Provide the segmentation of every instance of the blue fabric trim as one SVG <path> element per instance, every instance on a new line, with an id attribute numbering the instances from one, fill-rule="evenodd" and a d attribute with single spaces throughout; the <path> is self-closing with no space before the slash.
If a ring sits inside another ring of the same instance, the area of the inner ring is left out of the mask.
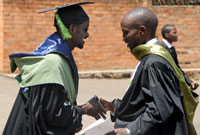
<path id="1" fill-rule="evenodd" d="M 16 57 L 35 56 L 43 56 L 53 52 L 62 54 L 63 55 L 69 58 L 71 64 L 76 74 L 77 79 L 78 77 L 78 70 L 72 54 L 70 49 L 69 46 L 66 41 L 64 41 L 57 33 L 53 33 L 55 34 L 50 35 L 45 41 L 41 43 L 39 47 L 31 53 L 14 53 L 10 55 L 9 56 L 11 60 L 13 58 Z"/>
<path id="2" fill-rule="evenodd" d="M 32 56 L 44 56 L 50 53 L 58 53 L 64 56 L 69 60 L 72 67 L 75 73 L 76 79 L 76 84 L 78 87 L 78 78 L 79 78 L 78 74 L 78 70 L 74 59 L 70 49 L 69 46 L 65 40 L 63 40 L 56 32 L 51 35 L 43 42 L 39 45 L 39 47 L 35 49 L 32 53 L 14 53 L 10 55 L 9 56 L 9 57 L 11 61 L 11 69 L 13 73 L 16 70 L 17 66 L 14 61 L 13 58 L 17 57 L 17 58 L 21 57 Z M 29 89 L 24 89 L 23 92 L 27 91 Z"/>
<path id="3" fill-rule="evenodd" d="M 28 91 L 30 89 L 27 87 L 25 88 L 21 88 L 20 93 L 24 93 Z"/>

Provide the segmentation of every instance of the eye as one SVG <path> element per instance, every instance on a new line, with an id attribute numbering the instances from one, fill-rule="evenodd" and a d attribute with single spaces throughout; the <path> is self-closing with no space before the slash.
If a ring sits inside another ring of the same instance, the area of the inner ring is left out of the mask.
<path id="1" fill-rule="evenodd" d="M 123 35 L 126 36 L 128 33 L 128 31 L 123 31 Z"/>

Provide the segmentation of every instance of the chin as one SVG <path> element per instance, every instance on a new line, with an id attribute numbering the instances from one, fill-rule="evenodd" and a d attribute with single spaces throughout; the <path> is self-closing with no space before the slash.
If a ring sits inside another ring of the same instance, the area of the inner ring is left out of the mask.
<path id="1" fill-rule="evenodd" d="M 81 45 L 76 46 L 80 49 L 83 49 L 84 47 L 82 43 Z"/>
<path id="2" fill-rule="evenodd" d="M 131 51 L 136 47 L 139 45 L 135 45 L 129 48 Z"/>

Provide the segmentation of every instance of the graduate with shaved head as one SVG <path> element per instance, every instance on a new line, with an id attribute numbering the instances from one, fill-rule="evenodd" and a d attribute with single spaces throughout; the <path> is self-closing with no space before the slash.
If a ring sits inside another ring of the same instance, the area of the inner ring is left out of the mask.
<path id="1" fill-rule="evenodd" d="M 157 17 L 150 9 L 143 7 L 139 7 L 127 12 L 122 18 L 120 23 L 124 41 L 131 52 L 139 61 L 139 62 L 130 80 L 130 85 L 127 89 L 123 99 L 115 99 L 111 102 L 101 98 L 100 100 L 106 110 L 111 112 L 111 118 L 114 123 L 115 130 L 107 135 L 197 135 L 192 122 L 192 121 L 198 101 L 193 96 L 186 82 L 182 73 L 175 63 L 169 52 L 164 47 L 163 48 L 155 37 L 156 30 L 158 23 Z"/>

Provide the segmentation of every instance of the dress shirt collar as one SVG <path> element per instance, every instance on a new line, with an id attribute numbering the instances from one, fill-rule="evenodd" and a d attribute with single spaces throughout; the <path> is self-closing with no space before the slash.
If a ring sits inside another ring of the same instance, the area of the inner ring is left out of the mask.
<path id="1" fill-rule="evenodd" d="M 146 43 L 144 44 L 148 45 L 152 45 L 158 42 L 157 38 L 154 38 L 150 40 Z"/>
<path id="2" fill-rule="evenodd" d="M 170 48 L 174 46 L 167 41 L 168 40 L 163 39 L 161 40 L 168 46 L 166 47 Z"/>

